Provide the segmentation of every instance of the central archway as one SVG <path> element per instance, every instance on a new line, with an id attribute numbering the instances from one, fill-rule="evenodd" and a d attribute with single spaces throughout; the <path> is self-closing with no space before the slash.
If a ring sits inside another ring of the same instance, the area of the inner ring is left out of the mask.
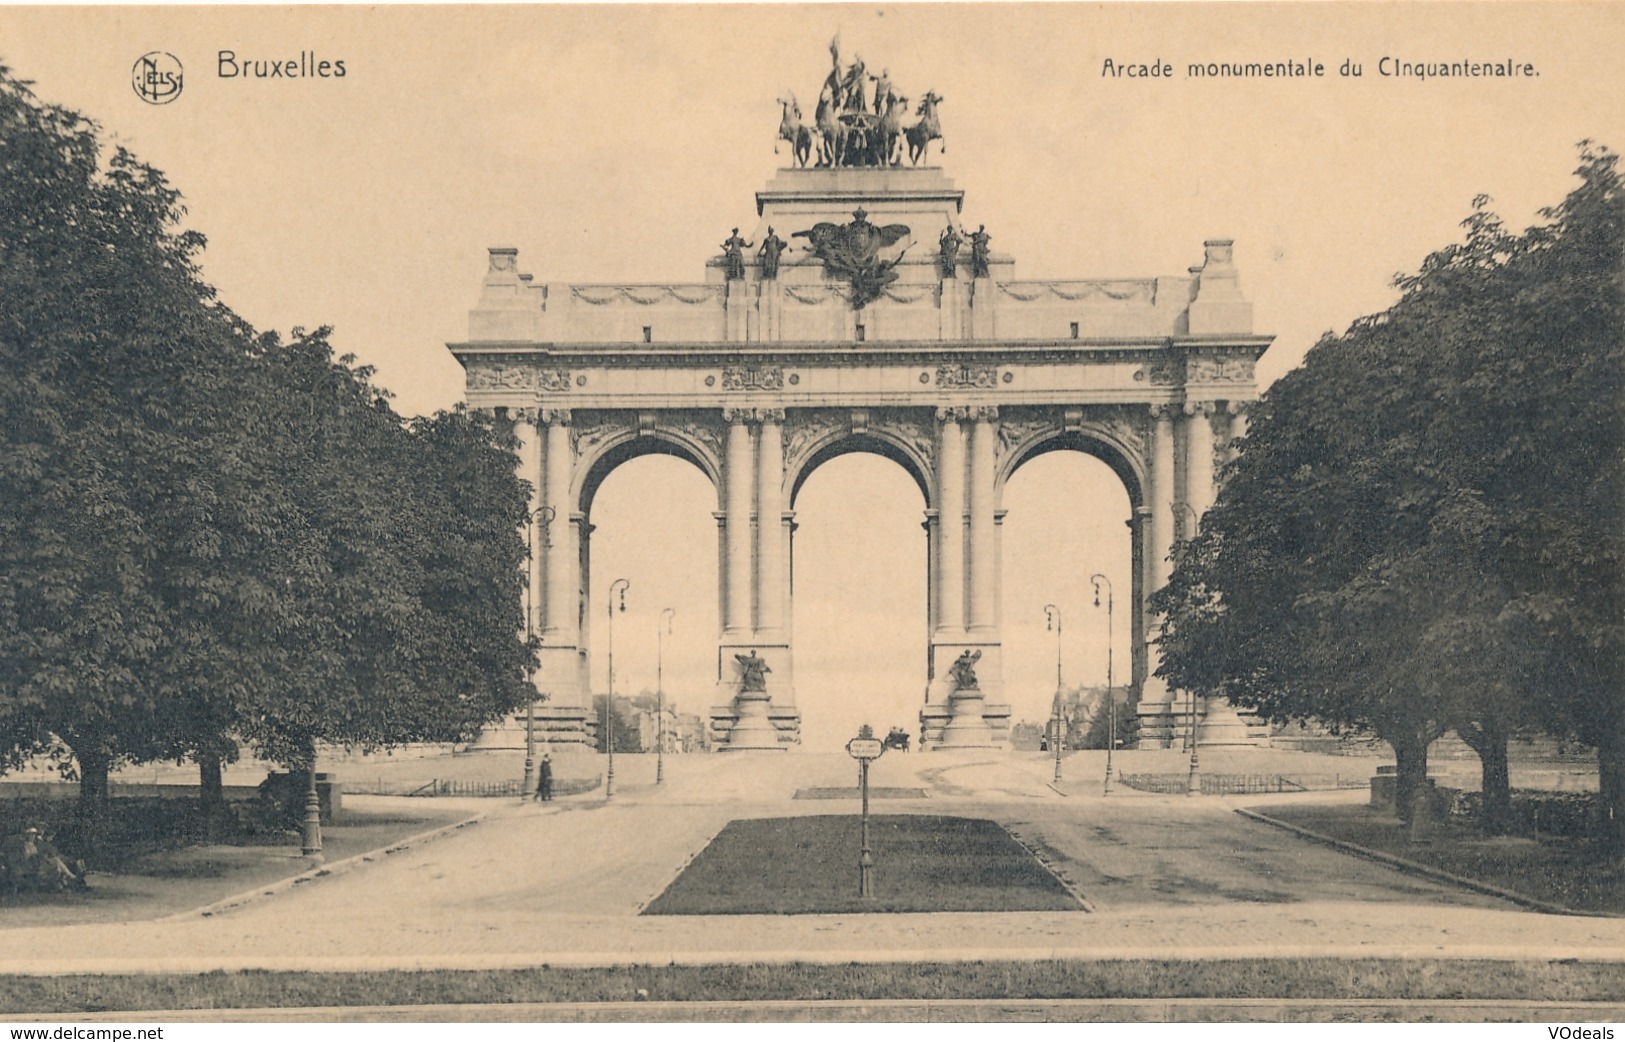
<path id="1" fill-rule="evenodd" d="M 925 502 L 921 476 L 906 457 L 883 439 L 859 436 L 836 440 L 811 455 L 794 480 L 792 504 L 795 516 L 791 566 L 797 690 L 804 742 L 812 750 L 836 750 L 866 722 L 883 734 L 894 725 L 912 732 L 924 694 L 919 675 L 928 645 L 926 543 L 920 528 Z"/>

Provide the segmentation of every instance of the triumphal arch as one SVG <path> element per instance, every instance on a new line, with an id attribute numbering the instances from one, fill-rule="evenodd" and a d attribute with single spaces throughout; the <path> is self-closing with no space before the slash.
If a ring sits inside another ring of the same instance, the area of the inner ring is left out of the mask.
<path id="1" fill-rule="evenodd" d="M 516 249 L 493 247 L 466 341 L 448 345 L 465 368 L 468 404 L 501 411 L 513 422 L 542 535 L 535 542 L 528 581 L 543 647 L 536 718 L 551 743 L 584 741 L 591 700 L 587 596 L 594 493 L 614 467 L 648 452 L 678 456 L 702 470 L 717 491 L 720 614 L 711 733 L 720 749 L 787 749 L 799 742 L 790 574 L 796 492 L 815 468 L 843 452 L 876 452 L 904 466 L 924 494 L 929 558 L 929 653 L 922 667 L 922 731 L 926 748 L 998 746 L 1009 732 L 1001 659 L 1000 545 L 1004 485 L 1027 460 L 1056 449 L 1083 451 L 1107 463 L 1128 490 L 1134 560 L 1132 690 L 1143 742 L 1165 744 L 1185 725 L 1189 706 L 1154 677 L 1156 620 L 1145 610 L 1147 595 L 1168 579 L 1170 550 L 1214 500 L 1216 471 L 1244 429 L 1245 405 L 1257 396 L 1253 366 L 1272 338 L 1255 334 L 1227 239 L 1206 240 L 1197 265 L 1176 276 L 1019 280 L 1014 258 L 993 250 L 982 209 L 966 211 L 964 193 L 932 159 L 931 142 L 941 136 L 933 91 L 910 103 L 891 84 L 836 59 L 810 127 L 792 97 L 779 100 L 790 161 L 756 195 L 753 227 L 733 230 L 693 283 L 573 283 L 525 273 Z M 1172 245 L 1194 259 L 1195 243 Z"/>

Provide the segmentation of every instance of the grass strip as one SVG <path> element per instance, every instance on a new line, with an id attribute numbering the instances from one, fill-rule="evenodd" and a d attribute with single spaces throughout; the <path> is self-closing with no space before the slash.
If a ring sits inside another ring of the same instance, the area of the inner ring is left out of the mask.
<path id="1" fill-rule="evenodd" d="M 786 914 L 874 912 L 1003 911 L 1078 911 L 1083 907 L 1055 875 L 999 825 L 986 819 L 915 815 L 873 815 L 870 819 L 870 843 L 874 859 L 874 898 L 859 897 L 860 819 L 854 814 L 735 820 L 729 823 L 643 913 L 649 915 Z"/>
<path id="2" fill-rule="evenodd" d="M 1131 998 L 1148 999 L 1352 999 L 1625 1002 L 1625 977 L 1618 964 L 1560 960 L 1345 959 L 1341 958 L 1244 960 L 1061 960 L 945 963 L 676 965 L 474 971 L 391 971 L 348 973 L 243 971 L 185 975 L 0 976 L 0 1014 L 384 1005 L 619 1002 L 628 1001 L 748 1001 Z"/>
<path id="3" fill-rule="evenodd" d="M 1440 822 L 1424 843 L 1411 843 L 1406 826 L 1395 817 L 1364 806 L 1274 805 L 1257 809 L 1266 816 L 1324 836 L 1524 896 L 1538 903 L 1595 914 L 1625 915 L 1625 861 L 1594 843 L 1563 837 L 1532 838 L 1487 835 L 1471 827 L 1449 822 Z"/>

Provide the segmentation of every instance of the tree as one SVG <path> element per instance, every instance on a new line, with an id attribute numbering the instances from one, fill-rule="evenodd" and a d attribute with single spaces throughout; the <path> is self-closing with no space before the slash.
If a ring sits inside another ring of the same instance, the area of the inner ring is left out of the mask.
<path id="1" fill-rule="evenodd" d="M 1196 541 L 1179 549 L 1172 581 L 1152 599 L 1164 616 L 1162 674 L 1176 685 L 1228 696 L 1280 720 L 1313 716 L 1338 726 L 1369 727 L 1395 747 L 1402 810 L 1425 777 L 1427 743 L 1454 726 L 1482 757 L 1488 825 L 1497 826 L 1507 810 L 1506 740 L 1514 726 L 1539 726 L 1596 744 L 1611 842 L 1622 842 L 1625 728 L 1621 547 L 1625 475 L 1621 285 L 1625 216 L 1614 155 L 1583 142 L 1578 189 L 1520 237 L 1507 234 L 1481 197 L 1466 222 L 1466 240 L 1429 256 L 1417 274 L 1397 280 L 1403 296 L 1393 307 L 1317 344 L 1300 367 L 1264 394 L 1225 487 Z"/>
<path id="2" fill-rule="evenodd" d="M 492 419 L 460 410 L 409 421 L 395 414 L 369 370 L 333 356 L 325 332 L 258 335 L 220 303 L 198 273 L 202 235 L 183 229 L 180 197 L 159 172 L 118 148 L 104 159 L 96 127 L 77 113 L 39 102 L 24 84 L 0 68 L 0 448 L 0 771 L 42 751 L 74 764 L 87 808 L 106 802 L 108 770 L 121 762 L 191 757 L 199 763 L 206 796 L 219 796 L 219 764 L 235 757 L 240 739 L 281 764 L 308 766 L 317 740 L 374 748 L 414 740 L 458 740 L 524 702 L 533 652 L 519 636 L 524 542 L 517 529 L 529 492 L 514 474 L 514 439 Z"/>
<path id="3" fill-rule="evenodd" d="M 596 748 L 598 752 L 607 752 L 611 722 L 609 714 L 613 713 L 613 738 L 615 751 L 621 753 L 637 753 L 643 751 L 637 715 L 629 711 L 632 707 L 630 700 L 618 695 L 612 709 L 610 697 L 598 694 L 594 699 L 594 713 L 598 728 L 596 738 Z"/>

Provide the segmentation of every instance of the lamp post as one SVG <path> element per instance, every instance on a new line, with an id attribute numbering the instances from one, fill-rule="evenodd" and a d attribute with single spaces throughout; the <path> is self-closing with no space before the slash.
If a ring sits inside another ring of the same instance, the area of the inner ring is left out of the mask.
<path id="1" fill-rule="evenodd" d="M 1044 609 L 1046 616 L 1048 630 L 1052 630 L 1056 635 L 1056 684 L 1054 700 L 1053 727 L 1051 742 L 1054 754 L 1054 768 L 1053 783 L 1059 785 L 1062 780 L 1062 693 L 1063 689 L 1062 670 L 1062 616 L 1059 608 L 1053 604 L 1047 604 Z"/>
<path id="2" fill-rule="evenodd" d="M 1187 690 L 1188 706 L 1188 725 L 1185 746 L 1190 751 L 1190 760 L 1187 784 L 1187 795 L 1192 796 L 1201 794 L 1198 755 L 1198 717 L 1195 691 Z M 1175 507 L 1183 515 L 1188 514 L 1190 519 L 1189 526 L 1185 531 L 1183 542 L 1188 542 L 1196 536 L 1200 519 L 1194 508 L 1188 502 L 1178 502 Z"/>
<path id="3" fill-rule="evenodd" d="M 664 725 L 663 674 L 663 650 L 664 636 L 672 631 L 675 613 L 675 608 L 667 607 L 660 612 L 661 625 L 657 627 L 657 762 L 656 785 L 663 784 Z"/>
<path id="4" fill-rule="evenodd" d="M 316 778 L 317 752 L 315 738 L 311 737 L 309 745 L 309 765 L 302 826 L 302 855 L 318 866 L 324 862 L 320 815 L 320 804 Z"/>
<path id="5" fill-rule="evenodd" d="M 1109 579 L 1102 574 L 1096 573 L 1091 576 L 1095 594 L 1094 605 L 1100 607 L 1100 585 L 1105 582 L 1107 591 L 1108 644 L 1107 649 L 1107 690 L 1109 729 L 1106 772 L 1102 795 L 1109 795 L 1112 790 L 1113 758 L 1116 741 L 1116 702 L 1113 672 L 1113 588 Z"/>
<path id="6" fill-rule="evenodd" d="M 527 547 L 531 555 L 526 575 L 525 606 L 527 644 L 534 643 L 535 638 L 534 611 L 531 574 L 534 567 L 536 521 L 540 521 L 542 528 L 542 546 L 544 550 L 549 546 L 548 529 L 557 512 L 552 506 L 543 506 L 537 512 L 527 515 Z M 526 709 L 526 753 L 521 797 L 533 794 L 535 782 L 535 689 L 533 672 L 531 676 L 531 690 Z"/>
<path id="7" fill-rule="evenodd" d="M 608 692 L 606 699 L 606 747 L 608 754 L 606 775 L 605 798 L 610 799 L 614 794 L 614 710 L 613 706 L 615 673 L 614 668 L 614 628 L 617 600 L 620 612 L 625 613 L 625 593 L 630 584 L 628 579 L 620 578 L 612 583 L 609 590 L 608 607 Z"/>

